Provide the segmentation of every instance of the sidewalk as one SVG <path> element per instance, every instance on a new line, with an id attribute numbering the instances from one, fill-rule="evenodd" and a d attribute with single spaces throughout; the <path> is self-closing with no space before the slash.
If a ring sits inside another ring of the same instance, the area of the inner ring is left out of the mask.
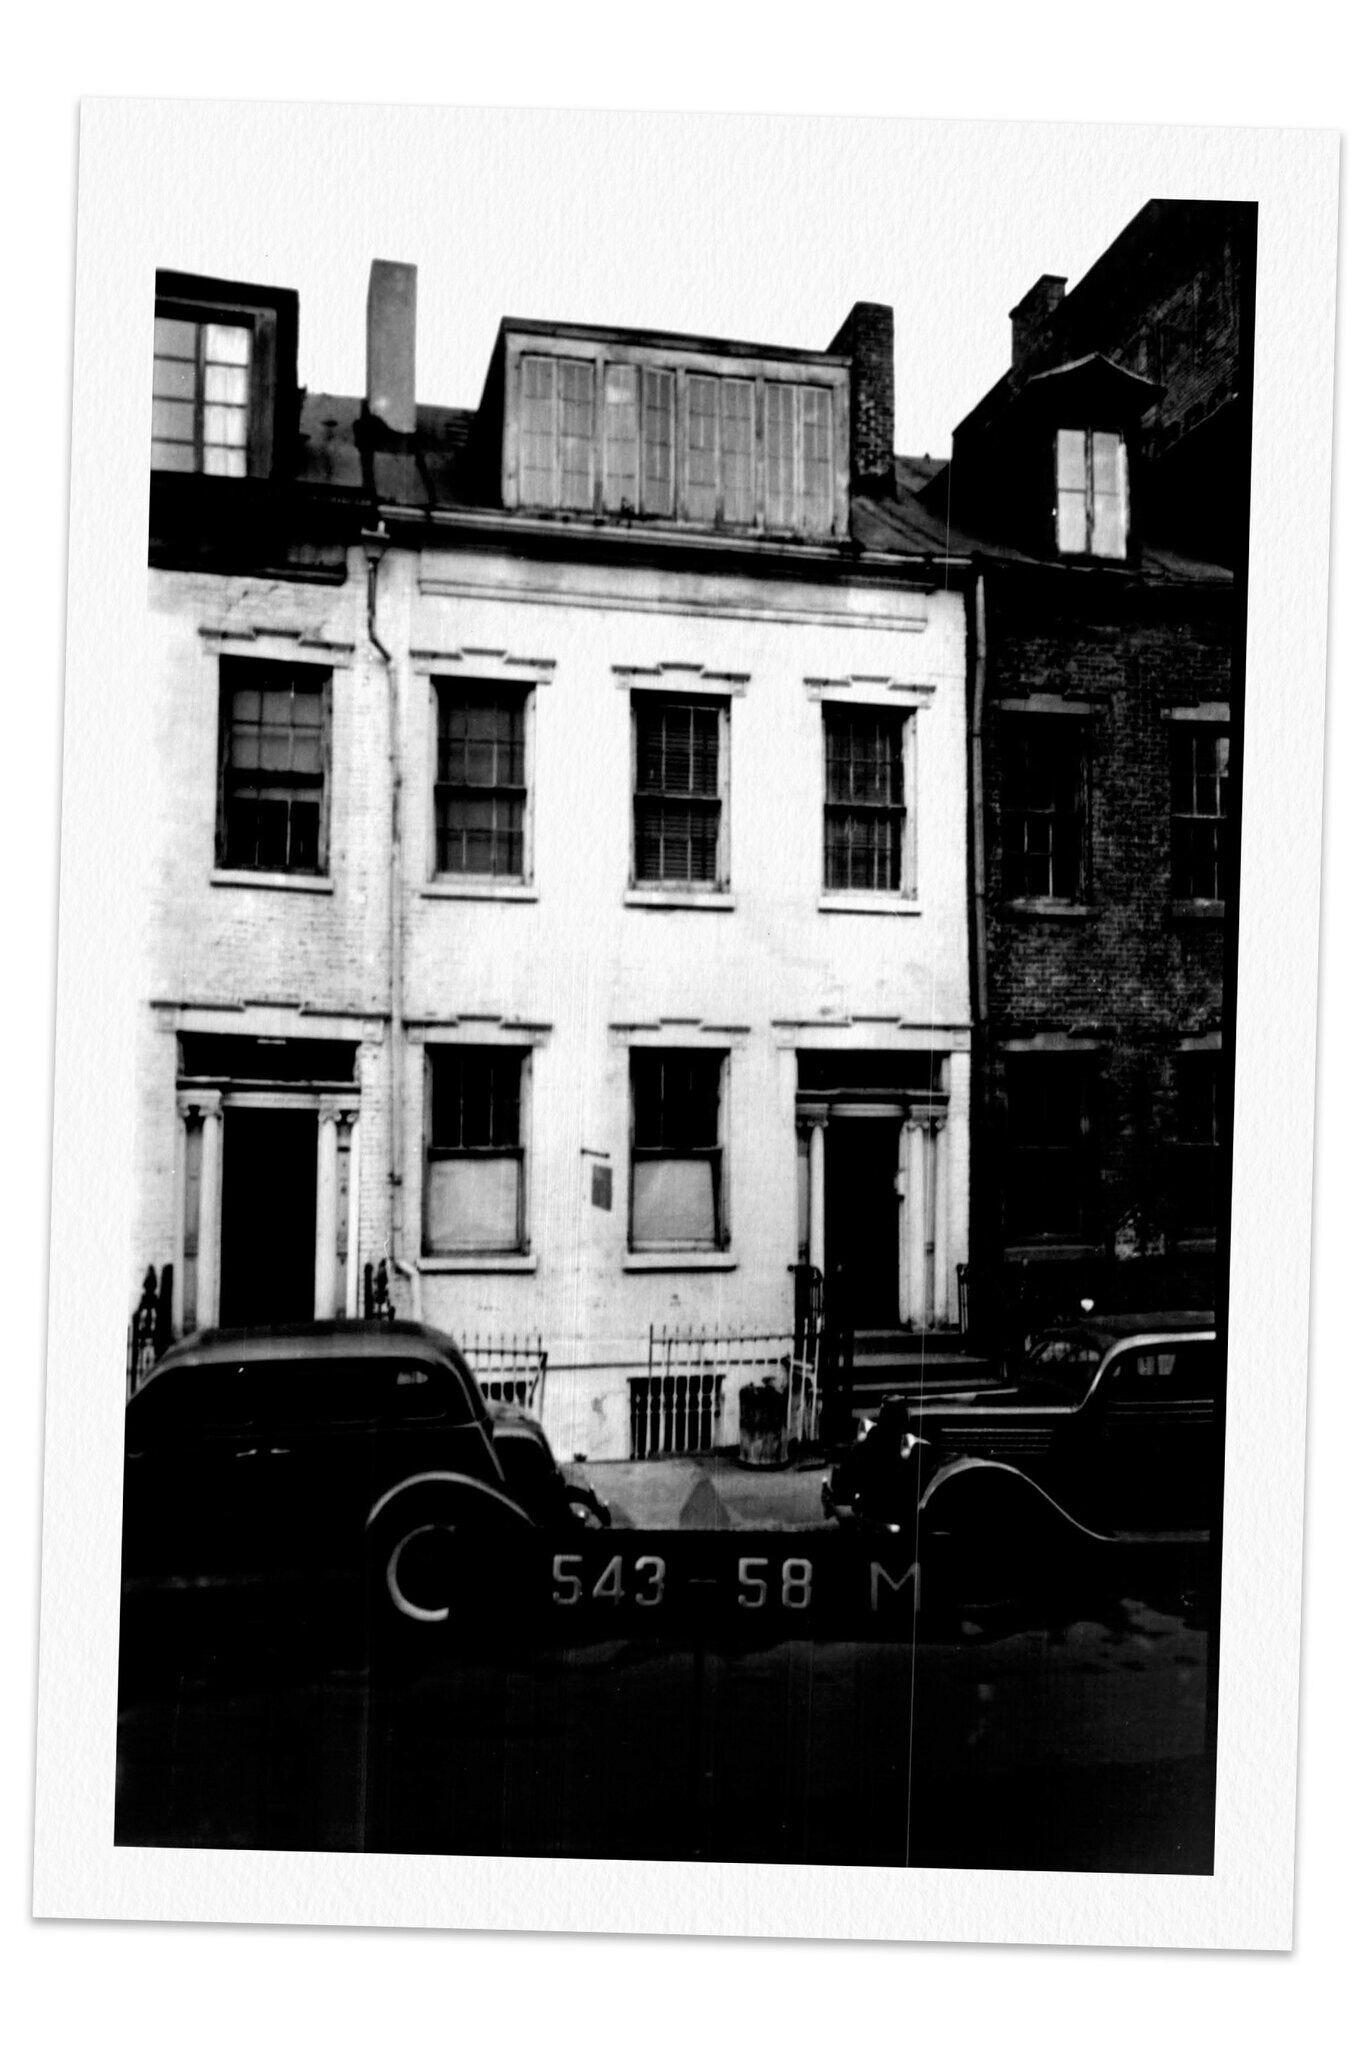
<path id="1" fill-rule="evenodd" d="M 811 1462 L 776 1470 L 741 1467 L 733 1453 L 718 1452 L 701 1456 L 576 1464 L 569 1469 L 571 1478 L 582 1476 L 594 1487 L 611 1512 L 614 1527 L 648 1529 L 748 1529 L 793 1530 L 826 1525 L 819 1493 L 830 1464 Z"/>

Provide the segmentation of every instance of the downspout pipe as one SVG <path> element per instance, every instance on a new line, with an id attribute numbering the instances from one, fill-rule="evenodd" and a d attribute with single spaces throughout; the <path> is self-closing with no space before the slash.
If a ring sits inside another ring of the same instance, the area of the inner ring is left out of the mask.
<path id="1" fill-rule="evenodd" d="M 390 840 L 388 943 L 390 1039 L 390 1136 L 388 1254 L 391 1266 L 408 1280 L 416 1314 L 420 1316 L 418 1276 L 412 1266 L 401 1260 L 404 1108 L 403 1066 L 404 970 L 402 873 L 402 759 L 397 680 L 394 657 L 377 632 L 378 571 L 391 540 L 382 521 L 361 536 L 367 571 L 367 628 L 370 645 L 383 663 L 387 680 L 390 795 Z"/>
<path id="2" fill-rule="evenodd" d="M 988 1012 L 985 877 L 986 862 L 983 766 L 983 724 L 987 677 L 987 634 L 985 578 L 979 562 L 973 574 L 972 637 L 972 691 L 969 733 L 969 772 L 971 792 L 973 969 L 974 1024 L 985 1024 Z"/>

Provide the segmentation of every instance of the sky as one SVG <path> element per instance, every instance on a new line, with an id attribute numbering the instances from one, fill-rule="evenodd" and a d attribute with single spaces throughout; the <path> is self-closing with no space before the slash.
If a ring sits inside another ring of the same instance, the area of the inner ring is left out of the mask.
<path id="1" fill-rule="evenodd" d="M 1044 270 L 1077 280 L 1152 195 L 1152 157 L 1131 145 L 1146 129 L 774 117 L 222 105 L 197 108 L 178 146 L 173 107 L 156 108 L 160 148 L 174 151 L 174 177 L 159 157 L 158 264 L 296 288 L 301 302 L 300 376 L 309 389 L 354 394 L 363 390 L 365 285 L 373 256 L 418 265 L 418 400 L 438 404 L 476 404 L 502 315 L 652 327 L 797 347 L 827 347 L 856 298 L 883 300 L 895 308 L 898 452 L 948 454 L 953 426 L 1009 365 L 1009 310 Z M 222 120 L 222 149 L 202 129 Z"/>

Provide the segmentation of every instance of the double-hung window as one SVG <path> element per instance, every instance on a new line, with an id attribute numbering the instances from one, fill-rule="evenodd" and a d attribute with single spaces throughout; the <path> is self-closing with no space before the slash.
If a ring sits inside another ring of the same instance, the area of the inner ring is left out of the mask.
<path id="1" fill-rule="evenodd" d="M 217 859 L 219 868 L 309 874 L 325 873 L 330 690 L 330 671 L 310 664 L 227 656 L 220 660 L 220 782 Z"/>
<path id="2" fill-rule="evenodd" d="M 1001 744 L 1000 820 L 1003 895 L 1008 899 L 1036 899 L 1073 902 L 1084 896 L 1087 847 L 1088 775 L 1087 721 L 1080 717 L 1031 713 L 1003 721 Z"/>
<path id="3" fill-rule="evenodd" d="M 1219 903 L 1224 900 L 1228 881 L 1226 823 L 1228 814 L 1229 736 L 1226 728 L 1194 722 L 1173 727 L 1171 768 L 1172 884 L 1174 898 L 1182 901 Z"/>
<path id="4" fill-rule="evenodd" d="M 824 886 L 827 891 L 902 891 L 906 818 L 904 753 L 906 721 L 904 713 L 864 707 L 824 707 L 825 791 L 824 822 Z"/>
<path id="5" fill-rule="evenodd" d="M 685 699 L 640 692 L 634 699 L 635 750 L 634 777 L 634 883 L 642 887 L 718 889 L 724 885 L 723 832 L 727 705 L 715 699 Z"/>
<path id="6" fill-rule="evenodd" d="M 245 477 L 249 470 L 254 332 L 252 323 L 159 315 L 155 318 L 151 467 L 229 477 Z"/>
<path id="7" fill-rule="evenodd" d="M 635 1251 L 709 1251 L 726 1245 L 721 1129 L 722 1054 L 687 1050 L 634 1050 L 631 1055 L 632 1129 L 630 1215 L 630 1246 Z"/>
<path id="8" fill-rule="evenodd" d="M 428 1048 L 428 1072 L 424 1249 L 429 1253 L 520 1252 L 526 1249 L 524 1116 L 523 1103 L 526 1055 L 522 1050 L 475 1046 Z"/>
<path id="9" fill-rule="evenodd" d="M 1007 1236 L 1017 1239 L 1077 1240 L 1086 1237 L 1090 1224 L 1091 1190 L 1091 1065 L 1083 1055 L 1033 1051 L 1006 1057 L 1006 1170 L 1004 1178 L 1005 1224 Z"/>
<path id="10" fill-rule="evenodd" d="M 437 756 L 435 786 L 435 867 L 438 875 L 485 877 L 495 881 L 523 881 L 526 871 L 526 693 L 501 687 L 472 687 L 453 682 L 437 681 Z"/>
<path id="11" fill-rule="evenodd" d="M 1174 1137 L 1171 1147 L 1171 1193 L 1176 1224 L 1182 1235 L 1204 1237 L 1213 1236 L 1219 1219 L 1221 1182 L 1220 1165 L 1225 1125 L 1223 1056 L 1217 1051 L 1194 1051 L 1178 1054 L 1175 1065 Z"/>
<path id="12" fill-rule="evenodd" d="M 1123 434 L 1087 429 L 1061 429 L 1056 435 L 1056 544 L 1059 553 L 1122 560 L 1127 553 L 1129 508 L 1126 446 Z"/>

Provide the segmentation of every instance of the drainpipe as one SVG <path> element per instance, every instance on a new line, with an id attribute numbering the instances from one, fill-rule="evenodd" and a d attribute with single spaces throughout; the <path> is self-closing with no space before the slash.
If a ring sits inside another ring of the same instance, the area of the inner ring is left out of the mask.
<path id="1" fill-rule="evenodd" d="M 390 540 L 382 521 L 361 535 L 367 571 L 367 625 L 369 642 L 384 664 L 388 688 L 389 765 L 391 792 L 388 945 L 391 1083 L 388 1253 L 391 1266 L 408 1280 L 418 1314 L 416 1271 L 399 1257 L 402 1234 L 403 1143 L 404 1121 L 403 1055 L 404 979 L 402 869 L 402 763 L 397 680 L 393 656 L 378 635 L 376 624 L 378 572 Z"/>
<path id="2" fill-rule="evenodd" d="M 984 1025 L 988 1012 L 985 888 L 985 836 L 983 770 L 983 719 L 987 671 L 985 578 L 979 566 L 974 575 L 972 626 L 972 702 L 969 743 L 972 808 L 972 908 L 974 953 L 975 1023 Z"/>

